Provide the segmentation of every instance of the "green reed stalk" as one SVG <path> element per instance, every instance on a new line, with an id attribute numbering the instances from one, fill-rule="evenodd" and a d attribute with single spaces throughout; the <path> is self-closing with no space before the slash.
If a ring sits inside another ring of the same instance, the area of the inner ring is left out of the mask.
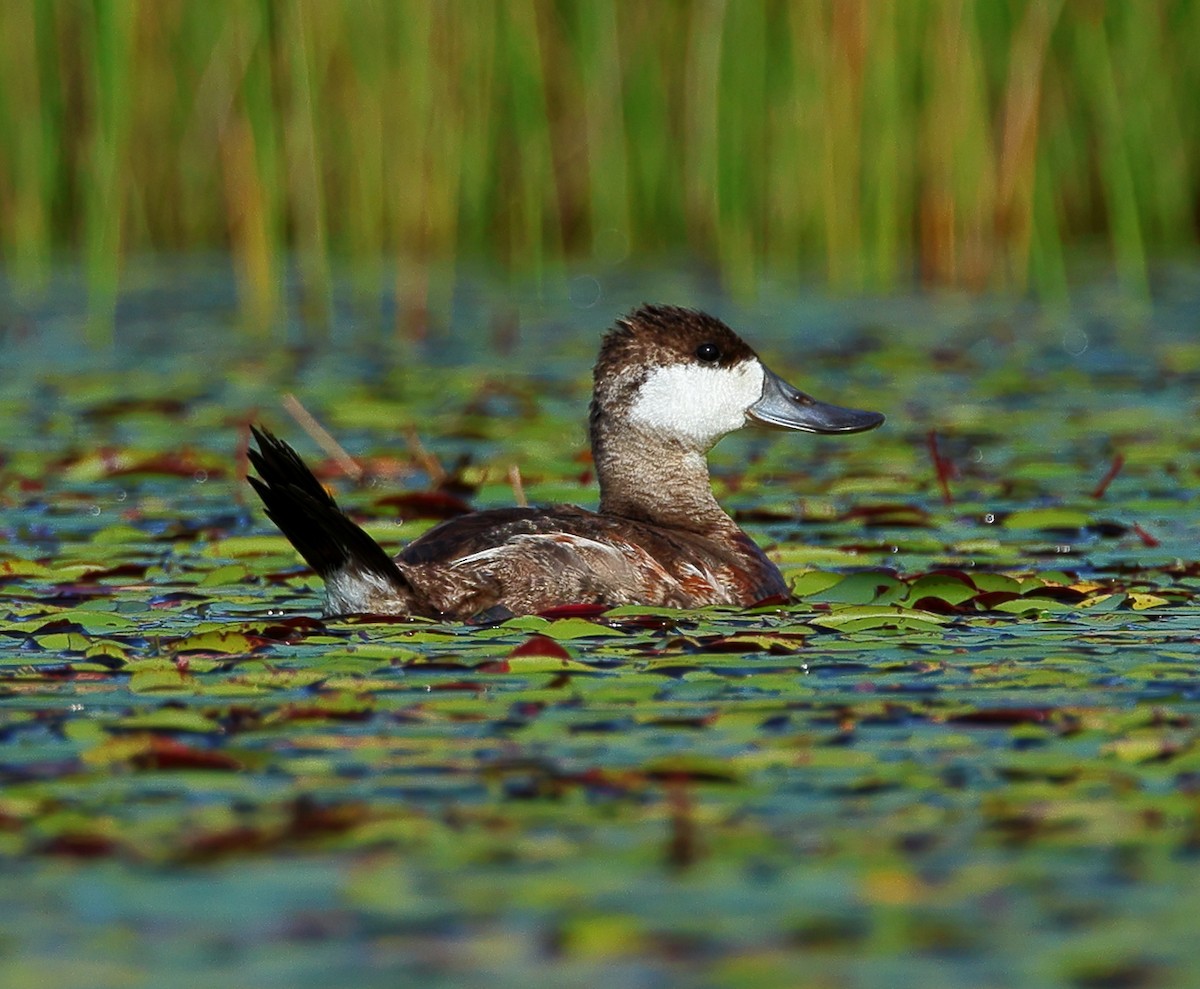
<path id="1" fill-rule="evenodd" d="M 1078 53 L 1080 73 L 1086 84 L 1100 125 L 1097 131 L 1101 134 L 1100 165 L 1111 227 L 1110 232 L 1118 269 L 1127 288 L 1146 294 L 1148 290 L 1141 212 L 1138 201 L 1125 121 L 1125 109 L 1118 91 L 1110 44 L 1103 21 L 1084 22 L 1078 37 Z"/>
<path id="2" fill-rule="evenodd" d="M 619 261 L 626 255 L 632 230 L 625 116 L 623 111 L 624 83 L 621 58 L 621 42 L 616 9 L 611 4 L 579 4 L 574 9 L 579 42 L 582 131 L 578 138 L 586 149 L 587 238 L 589 251 L 603 262 Z M 685 131 L 690 137 L 696 125 L 689 119 Z M 691 205 L 693 191 L 685 192 Z"/>
<path id="3" fill-rule="evenodd" d="M 83 193 L 83 229 L 85 268 L 89 289 L 91 316 L 88 333 L 93 340 L 109 339 L 117 296 L 128 173 L 123 166 L 129 152 L 128 139 L 132 108 L 130 81 L 130 63 L 135 7 L 121 0 L 94 0 L 90 7 L 88 64 L 91 86 L 86 110 L 90 112 L 90 131 L 86 135 Z"/>
<path id="4" fill-rule="evenodd" d="M 220 62 L 211 62 L 213 72 L 224 69 L 232 95 L 216 128 L 221 167 L 222 189 L 228 223 L 228 241 L 232 251 L 241 297 L 243 322 L 252 333 L 262 334 L 274 323 L 278 313 L 284 252 L 285 202 L 284 167 L 273 60 L 274 19 L 267 0 L 249 0 L 227 27 L 228 46 Z"/>
<path id="5" fill-rule="evenodd" d="M 32 7 L 16 5 L 0 7 L 0 35 L 10 39 L 10 57 L 0 64 L 0 130 L 11 142 L 9 205 L 10 222 L 0 226 L 0 240 L 11 262 L 16 283 L 25 291 L 36 290 L 43 278 L 50 244 L 48 188 L 53 188 L 54 177 L 48 164 L 54 160 L 47 152 L 46 141 L 51 137 L 41 125 L 40 118 L 48 101 L 42 98 L 38 15 Z"/>
<path id="6" fill-rule="evenodd" d="M 900 18 L 908 15 L 902 5 L 888 4 L 876 7 L 869 27 L 870 37 L 866 39 L 875 55 L 866 68 L 865 88 L 874 96 L 862 106 L 862 188 L 863 210 L 860 230 L 866 246 L 864 281 L 888 290 L 898 283 L 901 259 L 908 247 L 907 230 L 912 221 L 911 202 L 905 194 L 912 180 L 898 164 L 910 157 L 913 128 L 910 103 L 906 96 L 910 82 L 899 49 Z"/>
<path id="7" fill-rule="evenodd" d="M 325 145 L 319 86 L 326 60 L 329 56 L 334 14 L 330 6 L 291 0 L 281 8 L 283 28 L 294 41 L 286 51 L 284 70 L 288 101 L 284 117 L 284 141 L 287 165 L 287 187 L 294 241 L 302 288 L 302 312 L 311 325 L 326 326 L 331 314 L 332 281 L 327 239 L 327 213 L 323 178 Z"/>
<path id="8" fill-rule="evenodd" d="M 1129 293 L 1145 294 L 1152 257 L 1197 249 L 1200 148 L 1200 0 L 894 0 L 641 0 L 438 0 L 226 0 L 13 0 L 0 12 L 0 243 L 7 270 L 29 286 L 43 277 L 57 251 L 77 252 L 87 274 L 99 329 L 112 314 L 123 256 L 154 251 L 228 250 L 234 260 L 245 323 L 260 331 L 279 321 L 286 265 L 296 262 L 304 311 L 317 323 L 328 316 L 335 263 L 350 270 L 357 297 L 377 309 L 383 273 L 393 271 L 404 325 L 415 332 L 427 323 L 435 272 L 469 259 L 544 278 L 567 259 L 595 265 L 690 259 L 712 265 L 726 286 L 750 294 L 763 276 L 796 279 L 823 261 L 829 283 L 845 292 L 903 287 L 914 273 L 929 284 L 1064 293 L 1072 252 L 1102 244 Z"/>
<path id="9" fill-rule="evenodd" d="M 765 251 L 764 159 L 766 114 L 761 110 L 769 104 L 766 89 L 766 58 L 747 58 L 747 52 L 766 52 L 767 29 L 762 4 L 725 4 L 721 36 L 717 130 L 710 134 L 717 161 L 717 260 L 730 288 L 742 295 L 751 291 L 757 281 L 759 261 Z"/>

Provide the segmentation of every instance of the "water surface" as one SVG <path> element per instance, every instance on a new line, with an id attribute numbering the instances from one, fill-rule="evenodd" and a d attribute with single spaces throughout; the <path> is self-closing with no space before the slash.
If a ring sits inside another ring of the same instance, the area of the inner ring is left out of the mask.
<path id="1" fill-rule="evenodd" d="M 84 345 L 85 297 L 66 274 L 42 301 L 2 296 L 0 387 L 0 774 L 0 981 L 64 986 L 443 985 L 1186 986 L 1200 978 L 1193 936 L 1200 886 L 1197 480 L 1200 469 L 1200 276 L 1168 271 L 1152 304 L 1133 305 L 1100 281 L 1057 310 L 999 298 L 834 299 L 793 288 L 736 304 L 695 275 L 570 272 L 532 289 L 463 276 L 429 321 L 413 323 L 391 300 L 338 294 L 325 330 L 293 323 L 265 343 L 235 329 L 235 289 L 222 264 L 146 267 L 120 305 L 111 343 Z M 395 493 L 440 490 L 479 507 L 511 503 L 514 465 L 531 500 L 594 503 L 583 424 L 595 343 L 614 316 L 644 300 L 704 305 L 742 331 L 779 373 L 822 398 L 886 412 L 883 431 L 839 439 L 748 433 L 724 441 L 712 455 L 717 495 L 781 564 L 798 597 L 789 607 L 522 619 L 486 628 L 418 622 L 319 622 L 319 587 L 263 517 L 242 480 L 246 423 L 261 420 L 295 443 L 378 538 L 396 547 L 432 523 Z M 291 393 L 368 469 L 365 483 L 348 481 L 281 408 Z"/>

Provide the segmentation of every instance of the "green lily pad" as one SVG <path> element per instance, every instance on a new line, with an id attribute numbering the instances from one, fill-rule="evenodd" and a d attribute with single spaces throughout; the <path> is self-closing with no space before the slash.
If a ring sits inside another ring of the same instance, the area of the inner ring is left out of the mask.
<path id="1" fill-rule="evenodd" d="M 1034 530 L 1079 529 L 1089 524 L 1090 518 L 1085 512 L 1067 508 L 1039 508 L 1021 509 L 1012 513 L 1002 521 L 1005 528 L 1015 530 Z"/>
<path id="2" fill-rule="evenodd" d="M 851 606 L 838 609 L 833 613 L 812 618 L 811 624 L 824 628 L 854 631 L 886 627 L 938 628 L 949 620 L 943 616 L 897 606 Z"/>
<path id="3" fill-rule="evenodd" d="M 108 723 L 108 727 L 125 730 L 177 732 L 208 734 L 219 734 L 224 730 L 217 722 L 202 713 L 187 709 L 159 708 L 158 710 L 124 717 Z"/>

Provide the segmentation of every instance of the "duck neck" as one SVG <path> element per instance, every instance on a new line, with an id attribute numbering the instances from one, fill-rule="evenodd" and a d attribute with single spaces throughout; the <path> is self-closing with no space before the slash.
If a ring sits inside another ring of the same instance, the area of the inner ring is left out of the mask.
<path id="1" fill-rule="evenodd" d="M 706 454 L 679 442 L 627 424 L 615 428 L 604 416 L 592 421 L 591 432 L 592 449 L 600 490 L 600 513 L 703 533 L 737 531 L 737 526 L 719 505 L 712 492 Z"/>

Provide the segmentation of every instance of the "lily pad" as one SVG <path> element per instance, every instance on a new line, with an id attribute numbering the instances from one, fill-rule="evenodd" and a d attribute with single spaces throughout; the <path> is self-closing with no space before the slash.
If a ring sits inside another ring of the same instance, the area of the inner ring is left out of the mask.
<path id="1" fill-rule="evenodd" d="M 794 597 L 749 608 L 582 607 L 480 625 L 388 616 L 322 617 L 321 583 L 265 518 L 243 480 L 247 420 L 259 420 L 294 442 L 341 504 L 393 551 L 432 522 L 395 523 L 397 507 L 426 514 L 513 504 L 517 465 L 525 494 L 597 503 L 583 424 L 598 328 L 612 318 L 562 303 L 548 268 L 533 304 L 511 281 L 492 297 L 459 270 L 451 293 L 429 272 L 421 341 L 365 329 L 374 310 L 335 278 L 328 336 L 246 339 L 219 324 L 221 285 L 197 312 L 121 302 L 112 348 L 59 348 L 57 336 L 80 323 L 46 302 L 33 335 L 9 318 L 0 378 L 0 739 L 0 852 L 5 974 L 21 985 L 222 984 L 232 966 L 253 985 L 498 984 L 961 985 L 1192 985 L 1198 869 L 1200 593 L 1193 311 L 1150 301 L 1131 323 L 1103 285 L 1075 295 L 1069 317 L 997 299 L 787 300 L 752 313 L 724 306 L 780 373 L 803 366 L 804 387 L 887 413 L 886 428 L 861 436 L 816 438 L 745 431 L 713 449 L 714 491 L 783 571 Z M 354 479 L 278 408 L 291 393 L 366 472 Z M 601 21 L 576 13 L 549 24 L 609 48 Z M 316 60 L 314 120 L 324 91 L 348 80 L 339 58 Z M 596 271 L 614 313 L 642 289 Z M 634 104 L 663 87 L 636 73 L 621 80 Z M 147 348 L 143 309 L 179 338 Z M 359 30 L 383 35 L 387 5 L 370 5 Z M 411 325 L 410 302 L 386 302 L 387 324 Z M 235 138 L 221 152 L 232 176 L 247 173 Z M 511 355 L 492 350 L 483 337 L 506 324 Z M 1090 346 L 1073 357 L 1063 337 L 1085 325 Z M 729 52 L 754 49 L 728 16 Z M 683 278 L 666 284 L 679 299 L 707 293 Z M 305 7 L 309 35 L 331 36 Z M 250 63 L 242 98 L 262 85 Z M 1095 496 L 1120 449 L 1124 465 Z M 437 16 L 416 33 L 440 38 Z"/>

